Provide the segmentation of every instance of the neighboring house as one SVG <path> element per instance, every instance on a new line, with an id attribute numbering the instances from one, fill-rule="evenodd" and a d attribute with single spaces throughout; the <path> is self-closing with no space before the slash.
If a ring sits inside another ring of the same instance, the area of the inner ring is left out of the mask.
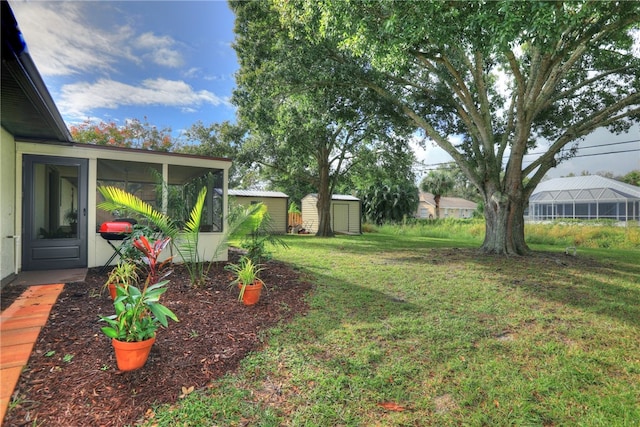
<path id="1" fill-rule="evenodd" d="M 288 229 L 288 196 L 282 192 L 268 191 L 240 190 L 229 190 L 228 195 L 233 198 L 230 203 L 236 202 L 238 205 L 249 206 L 253 204 L 262 203 L 266 206 L 271 220 L 272 232 L 285 234 Z"/>
<path id="2" fill-rule="evenodd" d="M 440 218 L 471 218 L 477 207 L 476 203 L 462 198 L 441 196 L 440 201 Z M 416 218 L 427 219 L 436 218 L 436 205 L 434 195 L 430 193 L 420 191 L 419 203 L 416 214 Z"/>
<path id="3" fill-rule="evenodd" d="M 552 179 L 540 183 L 529 198 L 529 220 L 551 220 L 563 218 L 578 219 L 610 219 L 622 221 L 640 220 L 640 187 L 635 186 L 604 177 L 595 175 Z"/>
<path id="4" fill-rule="evenodd" d="M 155 177 L 160 176 L 172 189 L 180 191 L 188 185 L 209 188 L 203 221 L 204 227 L 199 242 L 201 255 L 212 254 L 221 241 L 227 212 L 227 188 L 229 160 L 73 143 L 69 132 L 26 48 L 9 4 L 2 0 L 2 58 L 1 83 L 0 177 L 0 280 L 6 284 L 21 270 L 43 270 L 102 266 L 114 252 L 98 231 L 102 222 L 113 218 L 110 214 L 97 209 L 100 198 L 97 187 L 103 185 L 119 186 L 149 202 L 160 210 L 167 207 L 166 192 Z M 220 259 L 226 259 L 226 254 L 220 254 Z"/>
<path id="5" fill-rule="evenodd" d="M 362 210 L 360 199 L 347 195 L 333 195 L 331 203 L 331 227 L 334 233 L 355 234 L 362 234 L 361 219 Z M 317 232 L 319 223 L 318 213 L 316 204 L 318 199 L 317 194 L 310 194 L 301 199 L 302 225 L 305 230 L 312 234 Z"/>

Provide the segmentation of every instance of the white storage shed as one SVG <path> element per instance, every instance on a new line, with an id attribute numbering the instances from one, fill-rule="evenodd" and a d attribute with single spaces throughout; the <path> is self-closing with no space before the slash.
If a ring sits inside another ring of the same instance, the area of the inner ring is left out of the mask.
<path id="1" fill-rule="evenodd" d="M 361 234 L 362 230 L 361 223 L 361 216 L 362 212 L 360 199 L 349 195 L 333 195 L 331 205 L 331 227 L 334 233 L 353 234 Z M 310 233 L 316 233 L 318 229 L 319 219 L 316 203 L 318 199 L 317 194 L 309 194 L 302 199 L 302 226 Z"/>
<path id="2" fill-rule="evenodd" d="M 248 206 L 252 204 L 263 203 L 266 207 L 272 221 L 272 228 L 275 233 L 283 234 L 287 232 L 288 228 L 288 202 L 289 198 L 287 194 L 281 192 L 269 191 L 245 190 L 229 190 L 228 193 L 230 200 L 244 206 Z"/>

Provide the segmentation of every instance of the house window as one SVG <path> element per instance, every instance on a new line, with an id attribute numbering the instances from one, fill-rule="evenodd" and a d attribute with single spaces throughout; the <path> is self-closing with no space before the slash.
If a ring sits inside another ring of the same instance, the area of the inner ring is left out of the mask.
<path id="1" fill-rule="evenodd" d="M 185 166 L 169 165 L 169 178 L 167 212 L 170 216 L 182 223 L 186 222 L 202 188 L 206 186 L 207 192 L 201 222 L 201 232 L 223 232 L 223 181 L 224 171 L 217 169 L 197 168 Z"/>
<path id="2" fill-rule="evenodd" d="M 163 212 L 165 207 L 168 215 L 180 225 L 189 220 L 190 213 L 197 199 L 198 194 L 203 187 L 207 187 L 207 194 L 201 220 L 201 231 L 208 231 L 219 232 L 223 230 L 223 184 L 224 170 L 176 165 L 168 165 L 167 183 L 163 182 L 162 165 L 158 164 L 99 159 L 97 167 L 97 186 L 113 186 L 123 189 L 148 203 L 158 211 Z M 97 228 L 104 222 L 113 220 L 114 218 L 131 216 L 126 212 L 106 212 L 97 208 Z M 102 201 L 102 197 L 98 192 L 97 197 L 98 203 Z"/>
<path id="3" fill-rule="evenodd" d="M 161 186 L 162 166 L 157 164 L 103 159 L 97 160 L 97 186 L 112 186 L 122 189 L 148 203 L 156 209 L 160 211 L 162 205 L 161 198 Z M 127 212 L 113 211 L 115 212 L 107 212 L 101 209 L 96 209 L 96 226 L 99 227 L 103 222 L 110 221 L 116 218 L 122 218 L 130 216 Z M 101 195 L 98 191 L 97 196 L 98 204 L 104 200 Z"/>

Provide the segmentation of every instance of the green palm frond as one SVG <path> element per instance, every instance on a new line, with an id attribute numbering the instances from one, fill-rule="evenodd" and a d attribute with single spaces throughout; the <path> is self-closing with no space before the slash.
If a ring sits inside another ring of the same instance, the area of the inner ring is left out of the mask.
<path id="1" fill-rule="evenodd" d="M 195 233 L 199 232 L 201 223 L 202 215 L 204 208 L 204 204 L 206 199 L 207 189 L 206 187 L 203 187 L 198 195 L 195 205 L 191 211 L 189 219 L 185 224 L 184 231 L 188 233 Z"/>
<path id="2" fill-rule="evenodd" d="M 178 250 L 184 261 L 192 263 L 199 262 L 198 245 L 199 235 L 207 192 L 207 188 L 203 187 L 199 193 L 195 204 L 190 213 L 189 218 L 180 234 L 180 242 Z"/>
<path id="3" fill-rule="evenodd" d="M 161 230 L 161 232 L 167 236 L 174 238 L 177 234 L 178 230 L 167 215 L 157 211 L 148 203 L 142 200 L 136 196 L 119 188 L 111 186 L 97 188 L 105 200 L 97 205 L 97 207 L 106 211 L 112 211 L 120 209 L 125 209 L 146 219 Z"/>
<path id="4" fill-rule="evenodd" d="M 240 239 L 253 232 L 262 222 L 267 212 L 267 206 L 262 203 L 258 203 L 242 209 L 234 214 L 232 218 L 230 218 L 228 230 L 229 234 L 232 239 Z"/>

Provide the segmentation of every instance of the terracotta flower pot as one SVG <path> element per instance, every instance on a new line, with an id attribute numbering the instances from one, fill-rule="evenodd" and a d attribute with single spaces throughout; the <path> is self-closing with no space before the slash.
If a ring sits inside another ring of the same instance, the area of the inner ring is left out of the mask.
<path id="1" fill-rule="evenodd" d="M 155 341 L 155 337 L 139 342 L 124 342 L 116 339 L 112 339 L 112 344 L 115 352 L 118 369 L 122 371 L 128 371 L 138 369 L 144 366 L 148 358 L 152 346 Z"/>
<path id="2" fill-rule="evenodd" d="M 261 282 L 254 282 L 254 284 L 246 286 L 244 292 L 242 299 L 243 303 L 248 306 L 256 304 L 259 300 L 261 292 L 263 285 Z M 238 285 L 239 289 L 243 285 Z"/>
<path id="3" fill-rule="evenodd" d="M 117 296 L 116 289 L 116 285 L 112 283 L 109 283 L 108 285 L 109 293 L 113 301 L 116 297 Z"/>

